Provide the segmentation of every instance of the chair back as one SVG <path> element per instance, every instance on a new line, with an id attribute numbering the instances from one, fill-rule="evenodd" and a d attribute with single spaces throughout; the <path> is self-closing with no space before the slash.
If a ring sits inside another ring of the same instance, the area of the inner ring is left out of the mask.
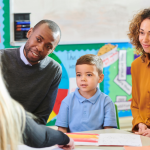
<path id="1" fill-rule="evenodd" d="M 118 108 L 116 104 L 115 105 L 116 115 L 117 125 L 117 129 L 120 129 L 119 119 L 118 112 Z"/>

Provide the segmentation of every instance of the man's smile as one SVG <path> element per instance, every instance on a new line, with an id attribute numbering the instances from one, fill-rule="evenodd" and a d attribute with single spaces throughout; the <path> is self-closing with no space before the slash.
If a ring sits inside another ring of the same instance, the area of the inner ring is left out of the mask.
<path id="1" fill-rule="evenodd" d="M 32 51 L 31 52 L 34 56 L 39 57 L 39 55 Z"/>

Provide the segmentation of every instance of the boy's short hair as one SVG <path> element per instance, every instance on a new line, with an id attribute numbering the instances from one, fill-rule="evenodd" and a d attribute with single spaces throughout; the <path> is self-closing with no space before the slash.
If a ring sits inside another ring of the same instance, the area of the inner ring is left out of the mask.
<path id="1" fill-rule="evenodd" d="M 87 54 L 82 56 L 77 60 L 76 65 L 76 66 L 79 65 L 86 64 L 91 65 L 95 65 L 97 69 L 99 76 L 103 71 L 103 62 L 101 58 L 99 56 L 91 54 Z"/>

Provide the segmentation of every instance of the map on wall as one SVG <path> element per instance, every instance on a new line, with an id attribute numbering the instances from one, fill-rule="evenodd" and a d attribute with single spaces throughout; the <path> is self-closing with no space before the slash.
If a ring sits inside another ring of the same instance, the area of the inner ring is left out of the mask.
<path id="1" fill-rule="evenodd" d="M 103 61 L 104 69 L 103 71 L 104 75 L 104 79 L 102 83 L 100 83 L 99 87 L 101 91 L 108 95 L 109 95 L 112 100 L 118 107 L 118 113 L 119 117 L 133 116 L 132 115 L 131 110 L 130 108 L 132 95 L 131 91 L 132 87 L 131 74 L 130 70 L 132 61 L 138 57 L 138 56 L 134 54 L 134 50 L 131 44 L 126 42 L 127 43 L 110 43 L 88 44 L 80 44 L 64 46 L 60 46 L 55 50 L 53 55 L 56 55 L 60 60 L 63 65 L 64 71 L 66 75 L 67 73 L 68 79 L 68 83 L 66 81 L 62 87 L 62 88 L 65 87 L 65 84 L 68 84 L 68 94 L 69 93 L 73 92 L 76 88 L 77 87 L 76 82 L 75 65 L 78 58 L 83 55 L 88 54 L 92 54 L 99 55 Z M 57 114 L 56 113 L 55 117 L 50 117 L 52 118 L 48 120 L 50 125 L 54 125 L 53 123 L 55 122 L 57 118 Z M 59 104 L 58 108 L 58 110 L 60 106 Z M 62 80 L 64 80 L 63 77 Z"/>

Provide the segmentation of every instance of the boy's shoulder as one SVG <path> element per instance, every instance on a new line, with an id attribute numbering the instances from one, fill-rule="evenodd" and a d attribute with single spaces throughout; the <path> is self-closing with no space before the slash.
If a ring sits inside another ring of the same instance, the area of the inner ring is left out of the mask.
<path id="1" fill-rule="evenodd" d="M 102 92 L 101 91 L 100 98 L 101 102 L 103 100 L 106 102 L 104 103 L 112 102 L 111 98 L 106 94 Z"/>
<path id="2" fill-rule="evenodd" d="M 105 97 L 105 98 L 109 96 L 107 95 L 101 91 L 101 96 Z"/>
<path id="3" fill-rule="evenodd" d="M 104 98 L 110 97 L 101 91 L 100 92 L 100 98 L 102 99 L 106 99 Z M 99 90 L 100 90 L 100 89 L 99 88 Z"/>
<path id="4" fill-rule="evenodd" d="M 71 92 L 73 93 L 70 93 L 64 98 L 62 102 L 66 102 L 64 103 L 69 104 L 72 100 L 75 94 L 75 92 Z"/>

